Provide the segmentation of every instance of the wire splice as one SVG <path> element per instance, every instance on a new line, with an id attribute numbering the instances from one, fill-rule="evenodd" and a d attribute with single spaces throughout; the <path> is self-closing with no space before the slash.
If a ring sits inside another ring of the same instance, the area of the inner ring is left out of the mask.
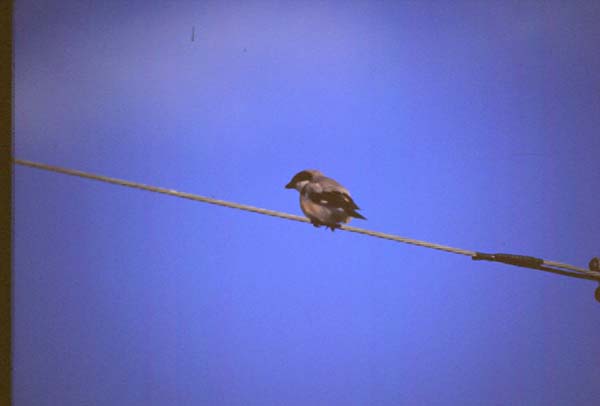
<path id="1" fill-rule="evenodd" d="M 507 264 L 525 267 L 538 268 L 544 264 L 544 260 L 536 257 L 520 255 L 501 253 L 490 254 L 486 253 L 477 252 L 472 258 L 474 260 L 483 260 L 506 263 Z"/>

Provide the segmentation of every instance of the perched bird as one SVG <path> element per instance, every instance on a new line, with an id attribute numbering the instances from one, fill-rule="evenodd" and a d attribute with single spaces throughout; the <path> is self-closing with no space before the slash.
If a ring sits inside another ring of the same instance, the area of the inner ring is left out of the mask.
<path id="1" fill-rule="evenodd" d="M 324 225 L 333 231 L 340 227 L 340 223 L 348 223 L 352 217 L 366 220 L 367 219 L 357 212 L 359 208 L 351 197 L 349 192 L 335 180 L 327 177 L 317 170 L 303 170 L 295 175 L 285 187 L 285 188 L 298 190 L 300 194 L 300 205 L 303 212 L 315 227 Z"/>

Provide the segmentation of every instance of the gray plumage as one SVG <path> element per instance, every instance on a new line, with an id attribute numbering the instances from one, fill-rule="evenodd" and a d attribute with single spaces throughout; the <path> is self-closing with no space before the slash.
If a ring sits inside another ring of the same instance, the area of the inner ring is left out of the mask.
<path id="1" fill-rule="evenodd" d="M 356 218 L 367 219 L 357 212 L 359 208 L 352 198 L 348 190 L 332 178 L 327 177 L 317 170 L 305 170 L 296 174 L 292 179 L 285 187 L 290 189 L 293 188 L 299 191 L 300 195 L 300 203 L 301 209 L 315 227 L 324 225 L 333 231 L 340 226 L 340 223 L 348 223 L 352 217 Z"/>

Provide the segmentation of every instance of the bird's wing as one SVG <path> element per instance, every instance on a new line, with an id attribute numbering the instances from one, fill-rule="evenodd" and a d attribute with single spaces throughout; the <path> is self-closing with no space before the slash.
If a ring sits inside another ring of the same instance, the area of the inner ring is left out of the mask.
<path id="1" fill-rule="evenodd" d="M 336 207 L 346 209 L 353 211 L 359 209 L 359 208 L 351 197 L 347 189 L 331 178 L 324 177 L 308 184 L 304 187 L 308 197 L 313 201 L 317 203 L 332 207 Z"/>

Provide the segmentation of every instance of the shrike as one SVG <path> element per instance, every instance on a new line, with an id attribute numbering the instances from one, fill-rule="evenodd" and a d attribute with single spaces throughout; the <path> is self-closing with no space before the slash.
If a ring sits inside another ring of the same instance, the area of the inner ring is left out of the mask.
<path id="1" fill-rule="evenodd" d="M 298 190 L 300 194 L 300 205 L 303 212 L 315 227 L 323 225 L 329 228 L 333 231 L 340 227 L 340 223 L 348 223 L 352 217 L 366 220 L 367 219 L 357 212 L 359 208 L 351 197 L 349 192 L 335 180 L 327 177 L 317 170 L 303 170 L 295 175 L 285 187 L 285 188 Z"/>

